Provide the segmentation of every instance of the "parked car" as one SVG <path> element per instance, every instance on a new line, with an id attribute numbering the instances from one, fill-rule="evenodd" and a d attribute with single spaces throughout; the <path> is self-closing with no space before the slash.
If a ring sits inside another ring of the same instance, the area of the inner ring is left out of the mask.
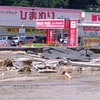
<path id="1" fill-rule="evenodd" d="M 13 40 L 13 37 L 11 36 L 0 36 L 0 44 L 5 45 L 3 46 L 11 45 Z"/>
<path id="2" fill-rule="evenodd" d="M 35 36 L 35 37 L 37 41 L 37 43 L 46 43 L 46 37 L 44 36 Z"/>
<path id="3" fill-rule="evenodd" d="M 13 37 L 13 39 L 12 43 L 15 43 L 17 45 L 20 43 L 24 44 L 27 43 L 36 43 L 36 41 L 35 37 L 31 36 L 15 36 L 17 37 Z"/>

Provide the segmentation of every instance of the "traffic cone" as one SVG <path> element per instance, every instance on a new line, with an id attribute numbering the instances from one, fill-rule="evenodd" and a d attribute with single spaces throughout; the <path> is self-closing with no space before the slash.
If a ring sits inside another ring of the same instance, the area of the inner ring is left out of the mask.
<path id="1" fill-rule="evenodd" d="M 2 47 L 4 47 L 4 43 L 2 43 Z"/>
<path id="2" fill-rule="evenodd" d="M 44 42 L 42 46 L 44 49 L 45 45 Z"/>
<path id="3" fill-rule="evenodd" d="M 18 47 L 21 47 L 21 43 L 20 44 L 19 42 Z"/>
<path id="4" fill-rule="evenodd" d="M 7 47 L 10 47 L 10 45 L 11 44 L 7 43 Z"/>
<path id="5" fill-rule="evenodd" d="M 33 47 L 33 43 L 30 43 L 30 47 Z"/>

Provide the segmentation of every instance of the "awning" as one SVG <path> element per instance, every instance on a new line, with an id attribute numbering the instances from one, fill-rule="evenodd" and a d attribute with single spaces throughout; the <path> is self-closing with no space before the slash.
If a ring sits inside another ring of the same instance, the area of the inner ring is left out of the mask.
<path id="1" fill-rule="evenodd" d="M 95 26 L 100 26 L 100 23 L 81 23 L 77 25 L 80 26 L 92 26 L 97 27 Z"/>

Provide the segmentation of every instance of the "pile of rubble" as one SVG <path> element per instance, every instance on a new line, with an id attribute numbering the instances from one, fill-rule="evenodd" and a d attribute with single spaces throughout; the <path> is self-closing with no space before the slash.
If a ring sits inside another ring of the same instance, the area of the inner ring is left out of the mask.
<path id="1" fill-rule="evenodd" d="M 0 62 L 1 70 L 15 70 L 19 72 L 17 73 L 30 73 L 34 71 L 36 71 L 40 73 L 57 73 L 61 75 L 65 75 L 69 78 L 71 78 L 70 73 L 73 71 L 80 71 L 87 70 L 96 71 L 100 71 L 100 54 L 94 52 L 90 50 L 86 51 L 83 49 L 76 50 L 74 49 L 67 49 L 63 47 L 56 47 L 52 48 L 48 47 L 43 49 L 43 53 L 37 53 L 30 51 L 29 51 L 22 53 L 14 53 L 13 56 L 8 57 L 4 57 L 4 56 L 2 53 L 3 57 L 1 55 Z"/>

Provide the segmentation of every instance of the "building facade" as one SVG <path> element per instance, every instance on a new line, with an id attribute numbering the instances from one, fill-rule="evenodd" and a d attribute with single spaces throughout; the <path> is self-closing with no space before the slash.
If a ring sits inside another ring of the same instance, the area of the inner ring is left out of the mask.
<path id="1" fill-rule="evenodd" d="M 36 19 L 74 19 L 78 20 L 82 18 L 82 11 L 80 10 L 63 9 L 51 8 L 40 8 L 34 7 L 36 8 L 32 7 L 20 7 L 4 6 L 0 6 L 0 35 L 15 35 L 23 33 L 23 34 L 32 35 L 45 35 L 45 30 L 43 29 L 44 30 L 35 29 L 36 25 Z M 60 32 L 62 31 L 57 31 Z"/>
<path id="2" fill-rule="evenodd" d="M 83 39 L 83 45 L 87 46 L 85 45 L 87 45 L 91 47 L 99 47 L 100 45 L 100 13 L 98 12 L 85 12 L 84 15 L 84 19 L 79 25 L 79 32 L 78 30 L 79 36 L 81 36 Z"/>

